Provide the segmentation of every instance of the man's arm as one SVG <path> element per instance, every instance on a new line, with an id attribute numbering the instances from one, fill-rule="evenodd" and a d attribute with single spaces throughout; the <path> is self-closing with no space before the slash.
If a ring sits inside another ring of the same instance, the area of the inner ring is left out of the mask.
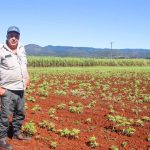
<path id="1" fill-rule="evenodd" d="M 28 68 L 27 69 L 26 82 L 26 88 L 29 87 L 30 83 L 30 78 Z"/>
<path id="2" fill-rule="evenodd" d="M 4 95 L 5 91 L 5 88 L 4 90 L 1 86 L 0 89 L 0 96 Z M 1 49 L 3 46 L 4 45 L 0 43 L 0 51 Z M 1 62 L 1 57 L 0 58 L 0 64 Z M 1 52 L 0 55 L 1 56 Z"/>

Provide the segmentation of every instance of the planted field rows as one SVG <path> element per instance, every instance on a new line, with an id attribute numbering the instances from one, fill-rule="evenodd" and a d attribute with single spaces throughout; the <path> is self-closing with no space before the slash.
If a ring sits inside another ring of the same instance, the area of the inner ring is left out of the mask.
<path id="1" fill-rule="evenodd" d="M 92 149 L 103 150 L 112 149 L 110 150 L 125 149 L 136 149 L 147 150 L 150 146 L 150 72 L 150 68 L 137 67 L 133 68 L 127 67 L 93 67 L 85 68 L 30 68 L 31 83 L 30 87 L 26 92 L 26 103 L 25 107 L 26 111 L 26 118 L 22 130 L 23 132 L 32 136 L 32 141 L 23 142 L 21 141 L 9 140 L 13 144 L 15 150 L 29 149 L 40 150 L 56 149 L 61 150 L 88 150 Z"/>
<path id="2" fill-rule="evenodd" d="M 59 57 L 41 56 L 29 56 L 28 59 L 28 65 L 31 67 L 59 67 L 66 66 L 64 67 L 81 66 L 145 66 L 150 67 L 150 59 L 110 59 L 92 58 L 79 58 L 73 57 L 75 58 L 69 57 Z"/>

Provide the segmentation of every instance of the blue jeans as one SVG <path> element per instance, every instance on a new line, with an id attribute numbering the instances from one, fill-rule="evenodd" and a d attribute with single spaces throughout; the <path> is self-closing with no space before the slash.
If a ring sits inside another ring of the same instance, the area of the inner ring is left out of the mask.
<path id="1" fill-rule="evenodd" d="M 24 100 L 24 91 L 14 91 L 6 90 L 6 91 L 3 96 L 0 97 L 1 98 L 0 115 L 0 139 L 3 138 L 7 137 L 7 133 L 9 128 L 9 120 L 11 116 L 13 116 L 12 119 L 13 130 L 13 134 L 16 135 L 20 133 L 21 128 L 23 121 L 25 118 Z"/>

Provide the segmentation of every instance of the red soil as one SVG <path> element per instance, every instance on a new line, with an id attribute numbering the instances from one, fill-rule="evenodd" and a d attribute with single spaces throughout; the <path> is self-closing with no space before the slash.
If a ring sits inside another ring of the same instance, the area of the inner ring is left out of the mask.
<path id="1" fill-rule="evenodd" d="M 150 117 L 149 113 L 150 103 L 137 103 L 131 102 L 128 98 L 128 94 L 122 91 L 123 87 L 124 88 L 133 90 L 131 93 L 134 93 L 134 90 L 131 86 L 133 86 L 135 79 L 131 78 L 130 80 L 112 77 L 113 78 L 99 79 L 97 76 L 97 79 L 93 80 L 91 76 L 81 77 L 83 76 L 76 76 L 75 78 L 77 82 L 67 84 L 69 85 L 63 90 L 67 92 L 66 95 L 57 95 L 53 93 L 57 89 L 63 89 L 64 87 L 65 76 L 56 78 L 60 81 L 59 86 L 55 85 L 50 85 L 48 96 L 43 99 L 40 96 L 37 91 L 39 86 L 44 81 L 35 82 L 32 88 L 36 90 L 26 96 L 26 99 L 32 95 L 36 100 L 36 102 L 31 102 L 27 101 L 28 108 L 26 111 L 26 117 L 25 122 L 32 120 L 36 123 L 37 133 L 33 136 L 31 141 L 20 141 L 12 139 L 9 139 L 9 143 L 12 144 L 15 150 L 46 150 L 50 149 L 50 142 L 53 141 L 57 142 L 57 150 L 90 150 L 88 143 L 90 137 L 95 136 L 97 142 L 100 146 L 94 149 L 101 150 L 106 150 L 114 145 L 121 149 L 125 149 L 146 150 L 150 149 L 150 143 L 146 139 L 150 132 L 150 122 L 144 122 L 144 126 L 131 125 L 136 130 L 134 134 L 130 136 L 125 135 L 120 132 L 112 130 L 114 123 L 107 119 L 107 114 L 115 115 L 119 115 L 123 116 L 127 118 L 136 120 L 144 116 L 148 116 Z M 56 127 L 56 130 L 66 128 L 71 129 L 75 128 L 80 130 L 78 137 L 74 139 L 70 139 L 67 137 L 63 137 L 59 134 L 39 127 L 38 123 L 44 120 L 48 120 L 54 123 Z M 94 91 L 94 93 L 89 95 L 88 97 L 84 99 L 83 96 L 78 94 L 77 96 L 71 94 L 70 90 L 79 88 L 79 81 L 83 81 L 83 83 L 90 83 L 93 89 L 84 88 L 84 91 Z M 91 108 L 84 107 L 83 112 L 79 114 L 75 113 L 71 113 L 69 110 L 69 103 L 72 99 L 75 103 L 80 102 L 85 106 L 94 100 L 96 100 L 96 105 Z M 53 118 L 48 114 L 48 110 L 52 107 L 55 108 L 59 103 L 64 103 L 68 106 L 64 110 L 56 109 L 55 116 L 59 118 L 57 120 Z M 109 90 L 104 91 L 101 85 L 96 86 L 94 81 L 99 81 L 103 84 L 106 83 L 110 85 Z M 141 87 L 145 87 L 145 93 L 150 95 L 150 85 L 143 81 L 140 85 Z M 37 103 L 43 109 L 40 111 L 35 111 L 31 110 Z M 124 142 L 128 142 L 125 148 L 120 145 Z M 49 82 L 52 78 L 46 77 L 44 80 Z M 109 101 L 109 93 L 113 93 L 113 95 Z M 86 118 L 91 118 L 91 122 L 86 122 Z M 106 93 L 106 96 L 101 96 L 101 92 Z M 113 106 L 114 113 L 109 110 Z M 142 111 L 137 112 L 133 110 L 140 110 Z M 117 91 L 113 90 L 113 88 L 117 88 Z M 117 82 L 122 80 L 122 83 Z M 121 99 L 118 97 L 121 96 Z M 71 80 L 71 76 L 69 79 Z"/>

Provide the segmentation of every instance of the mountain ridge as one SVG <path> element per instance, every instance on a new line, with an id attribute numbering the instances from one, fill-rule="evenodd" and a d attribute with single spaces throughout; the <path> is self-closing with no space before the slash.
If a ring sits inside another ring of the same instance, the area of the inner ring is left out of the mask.
<path id="1" fill-rule="evenodd" d="M 127 48 L 123 49 L 116 49 L 102 48 L 84 47 L 63 46 L 56 46 L 48 45 L 43 47 L 35 44 L 27 44 L 29 45 L 25 45 L 25 47 L 27 55 L 32 56 L 48 56 L 65 57 L 85 57 L 102 58 L 150 58 L 150 49 L 144 49 L 140 48 L 134 49 Z"/>

